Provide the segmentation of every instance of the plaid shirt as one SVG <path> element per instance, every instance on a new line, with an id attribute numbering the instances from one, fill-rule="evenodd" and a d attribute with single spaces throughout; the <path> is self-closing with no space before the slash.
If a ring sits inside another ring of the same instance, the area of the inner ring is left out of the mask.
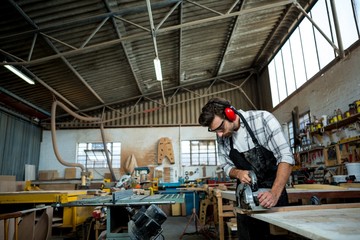
<path id="1" fill-rule="evenodd" d="M 276 118 L 270 113 L 266 111 L 246 111 L 238 110 L 243 115 L 258 141 L 260 145 L 273 152 L 278 164 L 281 162 L 285 162 L 292 165 L 295 163 L 290 146 L 283 132 L 280 124 Z M 240 119 L 240 128 L 232 134 L 233 140 L 233 147 L 240 152 L 245 152 L 255 147 L 250 135 Z M 219 162 L 227 175 L 229 176 L 230 169 L 235 167 L 232 161 L 229 157 L 230 148 L 230 138 L 223 138 L 217 137 L 219 157 Z"/>

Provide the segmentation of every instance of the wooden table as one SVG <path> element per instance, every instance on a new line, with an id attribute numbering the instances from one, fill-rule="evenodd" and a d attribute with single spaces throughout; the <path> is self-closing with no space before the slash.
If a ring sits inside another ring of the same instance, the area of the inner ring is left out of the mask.
<path id="1" fill-rule="evenodd" d="M 359 183 L 358 188 L 352 187 L 347 187 L 346 185 L 340 186 L 327 185 L 319 184 L 300 184 L 302 185 L 297 185 L 293 188 L 288 188 L 287 190 L 290 203 L 291 202 L 295 202 L 304 199 L 309 200 L 314 196 L 320 199 L 339 199 L 356 198 L 360 198 L 360 185 Z"/>
<path id="2" fill-rule="evenodd" d="M 336 186 L 317 184 L 305 184 L 301 185 L 298 185 L 293 188 L 288 188 L 287 190 L 290 203 L 296 201 L 300 199 L 306 199 L 310 200 L 311 197 L 315 196 L 319 198 L 332 198 L 336 199 L 347 198 L 360 198 L 360 188 L 353 188 L 355 187 L 348 188 L 344 186 Z M 223 198 L 231 200 L 236 202 L 235 191 L 222 191 L 221 194 Z"/>
<path id="3" fill-rule="evenodd" d="M 311 239 L 360 239 L 360 203 L 356 203 L 354 207 L 352 204 L 335 204 L 313 205 L 305 205 L 280 208 L 273 208 L 263 213 L 259 213 L 251 214 L 252 217 L 265 221 L 295 233 L 302 235 Z M 296 186 L 295 188 L 287 189 L 290 202 L 300 199 L 309 199 L 313 196 L 320 198 L 360 198 L 360 189 L 353 186 L 351 188 L 317 184 L 306 184 Z M 221 198 L 236 201 L 235 191 L 221 191 Z M 242 213 L 238 208 L 235 212 Z M 345 208 L 351 206 L 355 208 Z M 330 209 L 332 208 L 342 208 L 340 209 Z M 325 234 L 328 230 L 330 234 Z M 219 232 L 223 234 L 223 230 Z M 306 211 L 310 209 L 311 211 Z M 336 234 L 331 233 L 336 232 Z"/>
<path id="4" fill-rule="evenodd" d="M 224 205 L 223 203 L 223 199 L 227 199 L 232 201 L 236 201 L 235 196 L 235 192 L 233 191 L 223 191 L 216 189 L 214 189 L 214 193 L 217 199 L 217 203 L 219 226 L 219 238 L 220 240 L 224 240 L 225 239 L 224 220 L 226 218 L 232 218 L 236 217 L 234 209 L 235 208 L 231 205 Z"/>
<path id="5" fill-rule="evenodd" d="M 337 204 L 315 205 L 307 205 L 291 207 L 274 208 L 268 212 L 251 214 L 251 217 L 264 221 L 282 228 L 313 240 L 319 240 L 330 239 L 339 240 L 343 239 L 350 240 L 358 240 L 360 235 L 360 203 L 353 204 Z"/>

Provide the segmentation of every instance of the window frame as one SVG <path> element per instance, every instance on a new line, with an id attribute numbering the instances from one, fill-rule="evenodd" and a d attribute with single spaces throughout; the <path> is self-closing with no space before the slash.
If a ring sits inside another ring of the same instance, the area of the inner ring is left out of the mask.
<path id="1" fill-rule="evenodd" d="M 309 123 L 311 123 L 311 115 L 310 111 L 306 111 L 306 112 L 300 115 L 299 116 L 299 132 L 305 132 Z M 293 122 L 291 121 L 289 121 L 287 125 L 288 131 L 288 135 L 290 146 L 294 154 L 296 151 L 294 144 L 294 133 Z M 309 144 L 309 139 L 303 139 L 302 137 L 300 145 L 304 146 Z"/>
<path id="2" fill-rule="evenodd" d="M 180 152 L 181 158 L 181 162 L 182 166 L 217 166 L 218 162 L 218 149 L 216 140 L 181 140 L 181 148 Z"/>
<path id="3" fill-rule="evenodd" d="M 338 55 L 332 46 L 333 44 L 338 45 L 336 36 L 334 36 L 335 31 L 334 20 L 331 8 L 330 0 L 319 0 L 308 13 L 311 18 L 326 36 L 325 38 L 308 18 L 304 17 L 303 19 L 284 43 L 268 64 L 268 69 L 273 108 L 282 102 L 335 59 Z M 340 3 L 335 3 L 340 29 L 344 49 L 349 47 L 360 39 L 360 25 L 358 20 L 359 12 L 360 0 L 347 0 Z M 331 39 L 332 45 L 325 39 Z"/>
<path id="4" fill-rule="evenodd" d="M 76 162 L 84 165 L 86 169 L 107 169 L 109 168 L 104 150 L 105 150 L 102 142 L 78 142 L 76 149 Z M 109 153 L 110 161 L 113 168 L 121 168 L 121 142 L 107 142 L 107 149 Z M 98 153 L 103 151 L 102 156 L 98 155 L 96 156 L 100 159 L 97 161 L 90 160 L 88 154 L 84 151 L 90 151 L 88 150 L 93 150 Z M 92 162 L 92 165 L 88 164 Z"/>

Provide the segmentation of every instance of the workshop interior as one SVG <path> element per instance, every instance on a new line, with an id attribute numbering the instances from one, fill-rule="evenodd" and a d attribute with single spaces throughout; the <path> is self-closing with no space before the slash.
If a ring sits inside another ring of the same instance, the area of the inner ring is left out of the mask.
<path id="1" fill-rule="evenodd" d="M 269 224 L 273 239 L 359 239 L 360 232 L 360 0 L 139 0 L 89 0 L 85 1 L 5 0 L 0 5 L 0 239 L 69 240 L 126 239 L 137 240 L 188 239 L 237 239 L 237 214 L 245 214 Z M 286 185 L 290 206 L 265 208 L 259 204 L 258 194 L 269 189 L 258 187 L 256 174 L 250 171 L 251 184 L 240 183 L 226 175 L 221 165 L 216 134 L 199 125 L 198 119 L 204 105 L 213 97 L 228 99 L 235 110 L 266 110 L 273 114 L 280 123 L 296 161 Z"/>

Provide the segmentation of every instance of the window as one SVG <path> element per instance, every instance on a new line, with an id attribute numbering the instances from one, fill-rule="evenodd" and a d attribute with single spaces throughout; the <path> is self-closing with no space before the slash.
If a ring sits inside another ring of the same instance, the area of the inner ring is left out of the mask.
<path id="1" fill-rule="evenodd" d="M 201 166 L 199 165 L 213 166 L 217 165 L 217 152 L 216 141 L 214 140 L 191 140 L 187 141 L 182 141 L 181 144 L 181 161 L 183 166 Z"/>
<path id="2" fill-rule="evenodd" d="M 268 65 L 273 107 L 277 105 L 322 69 L 337 56 L 334 49 L 326 39 L 310 21 L 306 16 L 279 51 Z M 359 24 L 360 8 L 360 0 L 345 0 L 341 1 L 334 1 L 337 13 L 341 37 L 344 49 L 348 48 L 355 42 L 359 40 L 360 34 Z M 335 44 L 339 49 L 338 45 L 330 0 L 319 0 L 308 14 L 329 40 Z"/>
<path id="3" fill-rule="evenodd" d="M 307 125 L 311 122 L 310 113 L 309 111 L 299 116 L 299 129 L 300 133 L 304 133 L 308 126 Z M 294 145 L 294 130 L 293 123 L 291 120 L 288 124 L 288 134 L 290 145 L 293 151 L 294 152 L 295 152 Z M 303 146 L 311 144 L 309 142 L 310 140 L 306 137 L 302 137 L 301 139 L 301 143 L 299 143 Z"/>
<path id="4" fill-rule="evenodd" d="M 87 169 L 92 168 L 108 168 L 106 154 L 103 143 L 78 143 L 77 150 L 77 162 L 84 165 Z M 112 168 L 120 168 L 121 157 L 120 153 L 121 153 L 121 142 L 112 142 L 106 144 L 112 166 Z"/>

